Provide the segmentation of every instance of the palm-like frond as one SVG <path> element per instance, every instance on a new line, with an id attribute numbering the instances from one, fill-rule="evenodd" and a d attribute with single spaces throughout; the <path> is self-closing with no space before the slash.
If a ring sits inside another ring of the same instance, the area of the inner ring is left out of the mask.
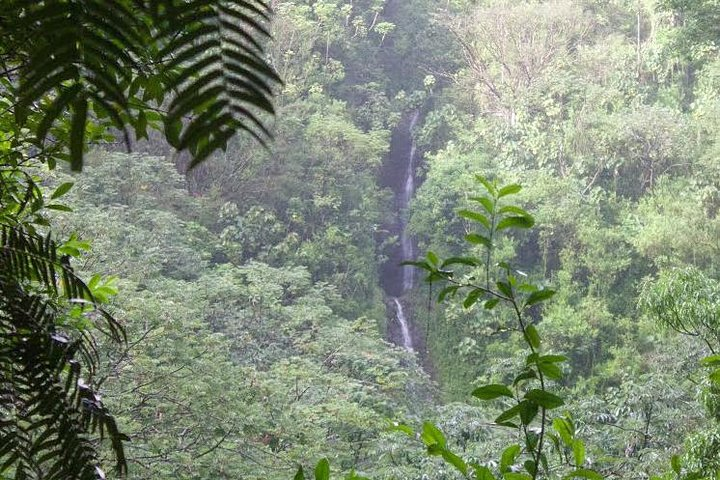
<path id="1" fill-rule="evenodd" d="M 72 169 L 81 170 L 88 117 L 102 118 L 128 136 L 126 127 L 147 123 L 144 112 L 147 108 L 161 106 L 169 100 L 169 108 L 164 122 L 166 135 L 172 145 L 192 152 L 195 166 L 219 148 L 224 148 L 229 138 L 242 130 L 263 143 L 271 136 L 260 116 L 273 113 L 272 86 L 280 80 L 264 58 L 263 42 L 269 35 L 264 26 L 269 19 L 269 1 L 263 0 L 10 0 L 10 7 L 0 23 L 4 29 L 13 24 L 12 41 L 23 45 L 25 55 L 17 55 L 16 61 L 22 62 L 17 117 L 21 120 L 44 99 L 48 102 L 40 111 L 41 119 L 35 128 L 37 145 L 42 145 L 54 125 L 66 120 Z"/>
<path id="2" fill-rule="evenodd" d="M 255 112 L 273 113 L 271 82 L 281 82 L 264 58 L 262 43 L 255 37 L 270 37 L 262 23 L 269 20 L 270 11 L 267 2 L 258 0 L 196 0 L 168 2 L 164 14 L 158 17 L 163 28 L 159 31 L 158 42 L 164 44 L 158 56 L 169 59 L 165 67 L 169 75 L 167 87 L 177 91 L 177 96 L 172 100 L 166 122 L 166 130 L 178 149 L 192 148 L 194 155 L 191 169 L 216 149 L 225 147 L 228 140 L 238 130 L 245 130 L 262 143 L 271 136 Z M 187 124 L 184 130 L 174 138 L 182 118 L 197 113 Z"/>
<path id="3" fill-rule="evenodd" d="M 126 470 L 122 434 L 92 387 L 79 376 L 84 367 L 86 375 L 91 375 L 97 362 L 93 337 L 87 332 L 60 328 L 60 321 L 68 307 L 91 308 L 97 322 L 102 322 L 107 332 L 117 341 L 124 337 L 123 329 L 113 318 L 97 306 L 90 290 L 74 273 L 68 262 L 57 254 L 57 245 L 47 237 L 31 234 L 16 226 L 1 226 L 0 237 L 0 473 L 14 472 L 15 478 L 42 479 L 94 479 L 103 477 L 97 458 L 93 432 L 109 438 L 117 459 L 116 466 L 121 473 Z"/>

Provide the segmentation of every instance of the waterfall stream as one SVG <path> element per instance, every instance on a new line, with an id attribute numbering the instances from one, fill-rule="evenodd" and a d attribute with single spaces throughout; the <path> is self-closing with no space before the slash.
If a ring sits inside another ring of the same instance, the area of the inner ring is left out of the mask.
<path id="1" fill-rule="evenodd" d="M 403 155 L 405 164 L 404 165 L 401 188 L 397 196 L 398 201 L 399 231 L 400 240 L 399 259 L 393 259 L 397 264 L 404 260 L 410 260 L 415 258 L 414 246 L 412 238 L 407 231 L 408 219 L 408 208 L 415 192 L 415 175 L 417 148 L 416 143 L 413 137 L 413 132 L 418 122 L 420 115 L 419 109 L 413 113 L 409 120 L 406 135 L 408 139 Z M 400 339 L 395 340 L 396 343 L 411 351 L 416 351 L 411 331 L 410 320 L 407 316 L 403 307 L 401 299 L 394 295 L 391 299 L 395 307 L 395 316 L 400 328 Z M 414 287 L 415 273 L 413 266 L 402 266 L 401 285 L 400 292 L 401 296 L 410 291 Z"/>

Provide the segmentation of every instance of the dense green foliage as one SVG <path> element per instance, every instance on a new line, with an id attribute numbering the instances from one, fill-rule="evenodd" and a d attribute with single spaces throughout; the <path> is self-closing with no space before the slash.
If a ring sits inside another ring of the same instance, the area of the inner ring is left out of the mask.
<path id="1" fill-rule="evenodd" d="M 74 212 L 57 211 L 50 220 L 56 237 L 92 242 L 92 249 L 79 248 L 74 264 L 81 278 L 114 277 L 102 284 L 120 291 L 105 308 L 124 323 L 127 345 L 100 339 L 101 360 L 95 379 L 121 430 L 132 440 L 125 446 L 130 478 L 189 479 L 231 478 L 288 479 L 304 465 L 304 478 L 456 479 L 475 474 L 475 478 L 715 478 L 720 448 L 719 297 L 720 255 L 720 70 L 717 1 L 289 0 L 276 2 L 266 60 L 282 78 L 272 130 L 275 140 L 267 150 L 249 137 L 232 137 L 224 152 L 184 173 L 193 156 L 175 152 L 158 133 L 138 134 L 131 156 L 108 144 L 89 154 L 83 175 L 72 179 L 65 170 L 38 171 L 37 186 L 48 193 L 74 180 L 63 200 Z M 431 279 L 402 298 L 422 346 L 414 353 L 391 345 L 394 317 L 381 274 L 397 242 L 395 194 L 400 190 L 404 136 L 411 135 L 423 158 L 416 176 L 422 181 L 408 212 L 413 233 Z M 407 133 L 408 118 L 421 111 L 418 127 Z"/>

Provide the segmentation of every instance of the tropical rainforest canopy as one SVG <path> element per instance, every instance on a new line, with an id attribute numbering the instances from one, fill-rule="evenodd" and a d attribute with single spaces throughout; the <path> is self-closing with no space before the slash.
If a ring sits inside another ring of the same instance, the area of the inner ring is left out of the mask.
<path id="1" fill-rule="evenodd" d="M 720 4 L 719 0 L 0 0 L 0 479 L 417 479 L 720 479 Z"/>

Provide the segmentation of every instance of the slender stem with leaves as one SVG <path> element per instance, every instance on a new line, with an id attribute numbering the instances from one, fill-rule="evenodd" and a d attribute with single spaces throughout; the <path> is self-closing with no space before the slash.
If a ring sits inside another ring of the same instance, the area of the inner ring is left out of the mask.
<path id="1" fill-rule="evenodd" d="M 426 422 L 421 432 L 416 433 L 408 425 L 396 425 L 396 429 L 413 436 L 418 435 L 425 444 L 429 454 L 440 456 L 462 473 L 465 477 L 486 480 L 501 478 L 511 480 L 531 480 L 556 477 L 602 479 L 602 475 L 586 467 L 587 461 L 583 442 L 576 437 L 574 425 L 569 415 L 553 416 L 553 412 L 564 405 L 562 397 L 552 390 L 552 383 L 562 379 L 561 364 L 567 361 L 566 356 L 545 352 L 539 332 L 528 312 L 552 297 L 555 291 L 527 282 L 525 274 L 515 270 L 506 262 L 491 264 L 497 237 L 504 231 L 533 228 L 535 222 L 532 216 L 522 208 L 508 203 L 507 198 L 521 191 L 521 186 L 516 184 L 501 186 L 480 176 L 475 177 L 485 191 L 484 195 L 469 198 L 480 208 L 459 210 L 458 214 L 475 227 L 464 239 L 473 246 L 484 248 L 484 261 L 474 256 L 453 257 L 442 260 L 433 252 L 428 252 L 424 260 L 407 263 L 427 271 L 426 283 L 444 285 L 437 298 L 440 303 L 462 294 L 465 309 L 477 308 L 480 304 L 485 311 L 503 307 L 512 319 L 510 329 L 520 333 L 525 344 L 527 353 L 522 370 L 507 375 L 514 380 L 509 384 L 486 384 L 474 390 L 471 395 L 483 401 L 504 400 L 503 412 L 495 420 L 496 425 L 516 431 L 518 442 L 505 448 L 494 472 L 490 466 L 466 461 L 449 450 L 446 439 L 439 428 Z M 558 454 L 559 461 L 554 463 L 549 460 L 548 439 Z M 484 273 L 484 282 L 478 282 L 475 272 L 479 269 Z M 458 272 L 455 268 L 470 268 L 469 273 Z"/>

